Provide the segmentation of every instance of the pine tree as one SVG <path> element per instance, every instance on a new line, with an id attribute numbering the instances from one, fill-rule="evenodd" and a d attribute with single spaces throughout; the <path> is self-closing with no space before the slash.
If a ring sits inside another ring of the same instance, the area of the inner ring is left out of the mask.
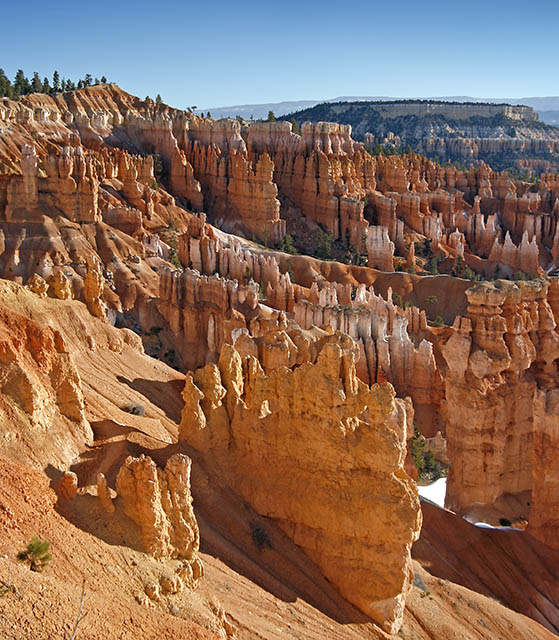
<path id="1" fill-rule="evenodd" d="M 413 436 L 410 440 L 409 449 L 420 476 L 425 470 L 424 450 L 425 448 L 425 439 L 422 435 L 417 426 L 414 423 L 414 432 Z"/>
<path id="2" fill-rule="evenodd" d="M 25 95 L 25 82 L 26 78 L 22 69 L 19 69 L 16 73 L 13 84 L 14 94 L 15 97 L 19 97 L 21 95 Z"/>
<path id="3" fill-rule="evenodd" d="M 36 93 L 41 93 L 43 90 L 43 85 L 40 79 L 38 72 L 34 72 L 33 75 L 31 83 L 32 91 Z"/>
<path id="4" fill-rule="evenodd" d="M 270 110 L 268 114 L 267 122 L 276 122 L 276 118 L 274 112 Z"/>
<path id="5" fill-rule="evenodd" d="M 5 97 L 10 97 L 12 86 L 11 88 L 11 83 L 9 79 L 5 73 L 3 69 L 0 69 L 0 96 Z"/>
<path id="6" fill-rule="evenodd" d="M 7 97 L 11 99 L 17 99 L 31 93 L 43 93 L 53 95 L 63 92 L 73 91 L 77 88 L 82 89 L 95 83 L 95 85 L 108 82 L 106 76 L 93 79 L 91 74 L 86 74 L 84 79 L 80 79 L 77 84 L 69 79 L 61 78 L 59 72 L 55 70 L 52 76 L 52 82 L 46 77 L 41 81 L 40 77 L 37 72 L 33 73 L 31 80 L 28 79 L 22 69 L 18 69 L 12 82 L 9 79 L 3 69 L 0 69 L 0 97 Z M 162 102 L 160 95 L 158 93 L 158 102 Z"/>
<path id="7" fill-rule="evenodd" d="M 296 120 L 292 117 L 290 121 L 290 122 L 292 125 L 292 129 L 293 133 L 299 134 L 300 130 L 299 131 L 299 126 Z"/>
<path id="8" fill-rule="evenodd" d="M 162 99 L 161 95 L 158 93 L 156 97 L 155 101 L 157 104 L 161 104 L 163 102 Z"/>

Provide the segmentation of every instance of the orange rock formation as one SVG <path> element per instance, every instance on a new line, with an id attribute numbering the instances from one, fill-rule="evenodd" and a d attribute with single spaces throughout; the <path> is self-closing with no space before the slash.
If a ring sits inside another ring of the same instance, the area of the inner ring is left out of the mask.
<path id="1" fill-rule="evenodd" d="M 557 546 L 550 532 L 555 530 L 557 519 L 554 473 L 549 470 L 554 449 L 555 399 L 557 389 L 556 362 L 559 357 L 559 341 L 554 314 L 549 302 L 549 283 L 541 281 L 514 284 L 498 281 L 473 287 L 467 291 L 469 304 L 467 316 L 456 319 L 453 333 L 441 350 L 449 367 L 445 380 L 448 411 L 447 434 L 448 455 L 451 465 L 447 491 L 447 505 L 461 514 L 476 505 L 492 504 L 509 494 L 520 496 L 526 491 L 531 497 L 531 507 L 525 506 L 526 514 L 530 512 L 530 532 L 550 545 Z M 553 292 L 556 297 L 557 282 L 553 282 Z"/>
<path id="2" fill-rule="evenodd" d="M 288 535 L 313 558 L 344 596 L 390 631 L 397 630 L 401 624 L 405 599 L 412 577 L 409 556 L 411 544 L 418 534 L 421 521 L 417 496 L 411 480 L 403 470 L 408 430 L 411 424 L 411 405 L 395 399 L 393 389 L 387 384 L 370 387 L 360 382 L 355 375 L 354 348 L 350 340 L 339 338 L 326 342 L 314 363 L 309 362 L 292 371 L 282 367 L 266 375 L 254 355 L 243 357 L 229 345 L 223 348 L 218 365 L 211 364 L 187 377 L 183 396 L 185 400 L 180 436 L 200 451 L 259 513 L 273 518 Z M 363 484 L 369 485 L 369 492 L 363 493 Z"/>
<path id="3" fill-rule="evenodd" d="M 0 380 L 1 398 L 0 409 L 1 421 L 7 426 L 4 435 L 6 452 L 20 459 L 24 456 L 35 463 L 45 464 L 64 460 L 76 454 L 82 442 L 91 440 L 92 434 L 91 428 L 86 417 L 80 377 L 70 353 L 60 332 L 31 320 L 13 311 L 3 303 L 0 307 Z M 19 441 L 21 429 L 32 435 L 33 442 L 23 453 Z M 60 442 L 54 458 L 50 457 L 52 446 L 46 443 L 53 440 Z"/>
<path id="4" fill-rule="evenodd" d="M 184 560 L 179 573 L 180 580 L 191 588 L 195 587 L 203 573 L 201 561 L 198 557 L 199 543 L 199 533 L 198 526 L 192 505 L 192 498 L 190 490 L 190 477 L 191 461 L 186 455 L 176 454 L 168 459 L 164 471 L 158 469 L 150 458 L 143 455 L 138 458 L 127 457 L 116 478 L 116 488 L 119 496 L 122 500 L 125 513 L 139 526 L 145 550 L 156 558 L 167 557 L 177 557 Z"/>

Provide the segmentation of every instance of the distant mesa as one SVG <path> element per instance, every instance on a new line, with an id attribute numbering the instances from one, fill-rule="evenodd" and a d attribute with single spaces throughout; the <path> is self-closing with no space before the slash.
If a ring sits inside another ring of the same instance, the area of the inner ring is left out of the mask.
<path id="1" fill-rule="evenodd" d="M 390 152 L 401 153 L 410 149 L 443 163 L 453 162 L 478 165 L 482 162 L 489 163 L 494 169 L 501 170 L 513 168 L 521 171 L 528 167 L 534 171 L 557 171 L 559 167 L 559 129 L 540 121 L 537 113 L 531 106 L 475 102 L 453 102 L 441 100 L 400 100 L 391 102 L 383 101 L 324 102 L 313 107 L 281 116 L 282 120 L 295 120 L 299 125 L 307 121 L 314 122 L 329 121 L 351 126 L 353 138 L 363 141 L 373 149 L 384 148 Z"/>
<path id="2" fill-rule="evenodd" d="M 324 100 L 311 100 L 287 101 L 267 103 L 248 104 L 203 108 L 195 113 L 210 112 L 214 118 L 236 117 L 238 115 L 246 119 L 262 119 L 266 117 L 271 109 L 277 117 L 305 109 L 311 108 L 321 103 L 350 102 L 392 102 L 402 100 L 423 100 L 447 102 L 486 103 L 504 103 L 512 105 L 524 105 L 532 107 L 538 114 L 542 122 L 556 125 L 559 121 L 559 96 L 551 97 L 499 98 L 477 98 L 469 96 L 443 96 L 437 97 L 433 96 L 424 98 L 411 96 L 403 98 L 384 96 L 341 96 Z"/>

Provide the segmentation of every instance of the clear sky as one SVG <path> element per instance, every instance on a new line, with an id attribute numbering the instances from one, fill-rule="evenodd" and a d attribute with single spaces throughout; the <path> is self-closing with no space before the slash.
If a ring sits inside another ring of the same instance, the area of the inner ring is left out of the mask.
<path id="1" fill-rule="evenodd" d="M 3 5 L 0 65 L 11 79 L 19 67 L 30 77 L 36 69 L 42 77 L 57 69 L 61 75 L 76 80 L 88 73 L 117 82 L 123 89 L 140 96 L 161 94 L 165 102 L 180 108 L 196 105 L 200 108 L 288 100 L 325 99 L 343 95 L 433 96 L 466 95 L 477 97 L 522 97 L 559 95 L 559 0 L 462 0 L 350 0 L 218 1 L 174 2 L 167 0 L 126 2 L 115 0 L 39 2 L 35 0 L 7 0 Z"/>

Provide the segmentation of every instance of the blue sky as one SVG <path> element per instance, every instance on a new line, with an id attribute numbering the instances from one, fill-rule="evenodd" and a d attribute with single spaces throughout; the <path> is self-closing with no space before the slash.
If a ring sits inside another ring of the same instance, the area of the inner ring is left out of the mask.
<path id="1" fill-rule="evenodd" d="M 57 69 L 61 75 L 75 79 L 89 73 L 95 76 L 105 75 L 126 90 L 140 96 L 161 94 L 166 103 L 182 108 L 195 105 L 201 108 L 248 103 L 330 98 L 342 95 L 430 96 L 467 95 L 478 97 L 520 97 L 559 95 L 559 0 L 533 0 L 529 2 L 494 0 L 453 0 L 311 1 L 188 2 L 148 1 L 45 2 L 33 0 L 10 2 L 3 5 L 0 65 L 11 78 L 20 67 L 30 76 L 36 69 L 42 77 Z"/>

